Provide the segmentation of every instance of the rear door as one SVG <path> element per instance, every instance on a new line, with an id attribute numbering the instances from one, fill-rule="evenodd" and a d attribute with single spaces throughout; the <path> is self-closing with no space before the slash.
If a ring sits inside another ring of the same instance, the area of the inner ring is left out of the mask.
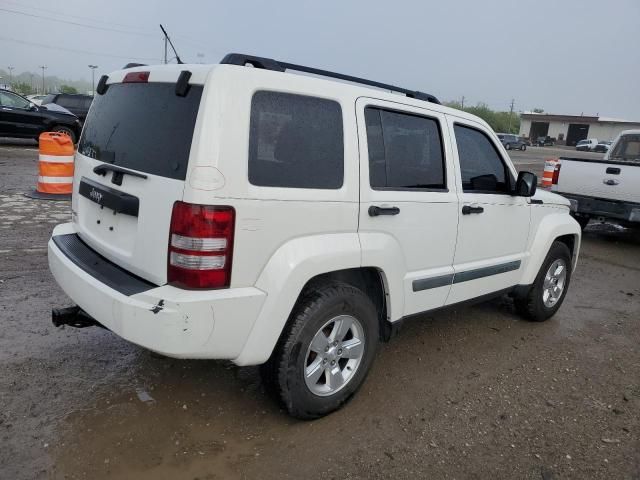
<path id="1" fill-rule="evenodd" d="M 80 238 L 102 255 L 127 270 L 156 284 L 166 283 L 168 237 L 173 204 L 182 198 L 191 148 L 203 87 L 193 84 L 185 96 L 177 96 L 175 82 L 154 82 L 152 71 L 148 82 L 110 84 L 105 94 L 96 96 L 81 136 L 76 157 L 72 206 L 74 219 Z"/>
<path id="2" fill-rule="evenodd" d="M 360 151 L 360 194 L 359 235 L 362 247 L 362 262 L 364 266 L 377 266 L 390 260 L 394 265 L 385 272 L 396 277 L 387 280 L 401 286 L 404 292 L 404 316 L 440 307 L 444 304 L 451 287 L 453 275 L 452 262 L 455 248 L 458 219 L 458 201 L 456 193 L 449 140 L 444 115 L 436 111 L 370 98 L 361 98 L 356 102 Z"/>
<path id="3" fill-rule="evenodd" d="M 522 263 L 526 255 L 525 251 L 530 227 L 530 211 L 527 199 L 510 195 L 511 187 L 515 182 L 515 173 L 510 166 L 490 131 L 483 126 L 472 121 L 449 117 L 450 130 L 454 133 L 454 145 L 459 167 L 458 184 L 460 203 L 460 217 L 454 263 L 455 279 L 446 304 L 453 304 L 507 288 L 517 284 Z"/>

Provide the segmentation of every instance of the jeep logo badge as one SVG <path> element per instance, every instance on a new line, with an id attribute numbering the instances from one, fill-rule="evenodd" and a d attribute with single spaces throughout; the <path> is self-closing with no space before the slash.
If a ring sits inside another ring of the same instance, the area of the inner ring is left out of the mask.
<path id="1" fill-rule="evenodd" d="M 103 194 L 93 188 L 92 189 L 89 194 L 89 197 L 93 200 L 98 203 L 100 203 L 103 196 Z"/>

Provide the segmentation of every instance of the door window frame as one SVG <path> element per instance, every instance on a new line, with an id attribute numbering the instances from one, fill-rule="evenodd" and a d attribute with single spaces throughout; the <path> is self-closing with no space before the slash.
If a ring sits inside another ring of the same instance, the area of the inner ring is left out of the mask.
<path id="1" fill-rule="evenodd" d="M 458 117 L 450 116 L 450 123 L 452 139 L 452 146 L 455 150 L 458 167 L 458 172 L 459 190 L 461 194 L 472 194 L 497 195 L 513 197 L 512 191 L 515 186 L 517 176 L 515 173 L 514 168 L 511 162 L 507 162 L 501 150 L 493 138 L 496 135 L 491 135 L 490 132 L 479 124 L 470 120 L 465 120 Z M 505 192 L 501 191 L 473 190 L 469 191 L 464 189 L 462 178 L 462 166 L 460 158 L 460 153 L 458 149 L 458 143 L 455 131 L 455 126 L 460 126 L 474 130 L 482 134 L 489 141 L 501 162 L 505 171 L 505 180 L 508 184 L 509 191 Z M 500 141 L 500 146 L 504 147 Z"/>
<path id="2" fill-rule="evenodd" d="M 422 188 L 418 187 L 414 188 L 402 187 L 375 187 L 371 185 L 371 177 L 368 135 L 366 119 L 363 124 L 364 132 L 364 136 L 366 140 L 367 155 L 366 155 L 368 175 L 368 187 L 373 191 L 429 192 L 442 193 L 447 193 L 451 190 L 448 175 L 449 171 L 447 163 L 448 161 L 448 155 L 443 132 L 443 123 L 446 123 L 446 117 L 440 118 L 427 113 L 417 112 L 399 107 L 391 107 L 380 104 L 383 102 L 389 103 L 389 101 L 384 100 L 379 103 L 375 103 L 375 99 L 369 98 L 366 104 L 362 105 L 362 114 L 364 119 L 367 107 L 388 112 L 422 118 L 436 122 L 442 155 L 442 169 L 444 188 Z M 417 108 L 410 106 L 406 106 L 410 108 Z"/>

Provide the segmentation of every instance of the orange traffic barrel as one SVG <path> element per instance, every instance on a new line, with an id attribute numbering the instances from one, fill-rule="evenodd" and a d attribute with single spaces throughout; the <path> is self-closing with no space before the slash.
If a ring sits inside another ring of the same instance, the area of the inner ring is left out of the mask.
<path id="1" fill-rule="evenodd" d="M 66 134 L 55 132 L 43 132 L 39 138 L 39 153 L 38 176 L 36 190 L 29 196 L 33 198 L 50 199 L 69 199 L 72 192 L 72 188 L 74 168 L 74 155 L 75 151 L 72 139 Z"/>
<path id="2" fill-rule="evenodd" d="M 545 158 L 545 163 L 542 182 L 542 187 L 550 188 L 552 186 L 553 176 L 556 166 L 559 161 L 559 158 Z"/>

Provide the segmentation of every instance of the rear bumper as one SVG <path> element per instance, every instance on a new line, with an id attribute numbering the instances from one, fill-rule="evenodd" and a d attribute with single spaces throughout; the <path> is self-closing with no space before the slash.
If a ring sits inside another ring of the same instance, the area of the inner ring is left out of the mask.
<path id="1" fill-rule="evenodd" d="M 54 277 L 66 294 L 85 312 L 102 325 L 128 341 L 165 355 L 180 358 L 234 359 L 239 355 L 262 308 L 266 294 L 255 287 L 201 291 L 182 290 L 168 285 L 156 286 L 149 284 L 147 288 L 123 290 L 120 284 L 127 279 L 120 277 L 118 285 L 110 284 L 76 258 L 71 257 L 60 248 L 58 236 L 76 234 L 73 224 L 64 224 L 55 228 L 48 246 L 49 267 Z"/>
<path id="2" fill-rule="evenodd" d="M 599 217 L 603 217 L 615 219 L 628 222 L 640 222 L 640 204 L 631 202 L 616 201 L 585 196 L 557 192 L 571 201 L 571 211 L 580 216 Z"/>

